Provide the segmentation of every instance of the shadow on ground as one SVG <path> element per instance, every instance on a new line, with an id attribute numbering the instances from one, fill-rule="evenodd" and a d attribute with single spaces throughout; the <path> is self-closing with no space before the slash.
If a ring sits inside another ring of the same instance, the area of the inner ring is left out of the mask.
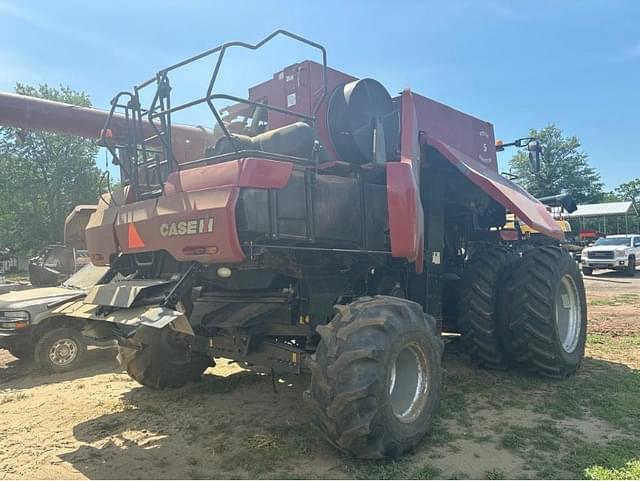
<path id="1" fill-rule="evenodd" d="M 88 478 L 345 478 L 485 478 L 489 479 L 533 477 L 562 478 L 582 477 L 595 466 L 616 469 L 637 458 L 636 446 L 640 439 L 640 372 L 621 364 L 588 358 L 577 375 L 565 381 L 551 381 L 512 371 L 487 371 L 472 367 L 453 343 L 445 355 L 445 366 L 448 371 L 440 413 L 432 432 L 413 453 L 396 462 L 359 462 L 340 454 L 323 440 L 308 424 L 308 410 L 300 398 L 310 379 L 306 376 L 279 379 L 277 393 L 273 392 L 270 378 L 245 371 L 223 376 L 207 373 L 202 381 L 177 390 L 155 391 L 141 387 L 132 388 L 122 394 L 123 409 L 76 425 L 72 431 L 82 447 L 59 456 Z"/>
<path id="2" fill-rule="evenodd" d="M 63 382 L 121 370 L 116 360 L 116 348 L 110 347 L 108 348 L 92 348 L 88 350 L 82 367 L 68 373 L 56 374 L 50 373 L 38 368 L 32 359 L 17 359 L 10 355 L 7 351 L 1 350 L 2 356 L 0 360 L 0 390 L 11 389 L 26 389 L 47 384 Z"/>

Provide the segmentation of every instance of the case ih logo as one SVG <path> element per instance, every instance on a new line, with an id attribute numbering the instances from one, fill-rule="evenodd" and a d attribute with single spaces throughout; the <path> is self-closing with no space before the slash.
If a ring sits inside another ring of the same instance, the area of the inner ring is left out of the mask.
<path id="1" fill-rule="evenodd" d="M 166 237 L 197 234 L 208 233 L 213 232 L 214 228 L 214 218 L 201 218 L 203 219 L 198 219 L 161 224 L 160 231 L 161 236 Z"/>

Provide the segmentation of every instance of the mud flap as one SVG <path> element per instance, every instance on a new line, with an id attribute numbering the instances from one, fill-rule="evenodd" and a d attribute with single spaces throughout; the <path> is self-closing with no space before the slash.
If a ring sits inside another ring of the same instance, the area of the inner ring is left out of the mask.
<path id="1" fill-rule="evenodd" d="M 137 327 L 143 325 L 160 329 L 168 326 L 173 330 L 188 335 L 195 335 L 186 316 L 182 313 L 165 307 L 155 306 L 147 306 L 135 308 L 122 309 L 118 309 L 106 315 L 99 314 L 105 307 L 92 304 L 88 304 L 81 301 L 77 301 L 57 307 L 53 312 L 64 316 L 80 318 L 86 320 L 107 322 L 130 327 Z"/>

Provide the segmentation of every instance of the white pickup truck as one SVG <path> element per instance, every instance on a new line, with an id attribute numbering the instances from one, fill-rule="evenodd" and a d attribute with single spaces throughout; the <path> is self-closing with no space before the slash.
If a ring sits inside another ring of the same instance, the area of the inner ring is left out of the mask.
<path id="1" fill-rule="evenodd" d="M 585 275 L 591 275 L 595 269 L 612 269 L 626 272 L 630 276 L 634 276 L 636 267 L 640 262 L 640 235 L 630 235 L 611 235 L 599 239 L 591 246 L 584 249 L 581 254 L 581 261 L 582 270 Z"/>

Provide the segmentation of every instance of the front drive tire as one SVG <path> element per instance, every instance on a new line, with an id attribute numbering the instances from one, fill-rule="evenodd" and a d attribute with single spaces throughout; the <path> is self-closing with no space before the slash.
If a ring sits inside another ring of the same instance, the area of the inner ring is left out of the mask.
<path id="1" fill-rule="evenodd" d="M 316 328 L 322 339 L 310 364 L 312 375 L 310 387 L 306 394 L 313 410 L 312 422 L 335 447 L 354 456 L 368 459 L 397 457 L 413 449 L 430 429 L 440 400 L 443 371 L 441 365 L 443 343 L 436 331 L 435 320 L 423 313 L 421 306 L 411 301 L 388 296 L 362 297 L 347 306 L 336 306 L 337 314 L 329 324 Z"/>
<path id="2" fill-rule="evenodd" d="M 574 374 L 583 361 L 587 330 L 587 310 L 584 284 L 577 265 L 563 248 L 552 246 L 546 246 L 524 252 L 520 263 L 514 274 L 514 285 L 510 305 L 509 328 L 514 357 L 517 363 L 529 370 L 548 377 L 561 378 Z"/>
<path id="3" fill-rule="evenodd" d="M 39 367 L 53 373 L 67 372 L 75 369 L 81 365 L 87 350 L 87 346 L 84 337 L 80 331 L 71 327 L 56 327 L 41 335 L 35 345 L 34 356 Z"/>
<path id="4" fill-rule="evenodd" d="M 141 325 L 133 338 L 134 343 L 138 344 L 141 348 L 118 346 L 118 353 L 117 358 L 122 368 L 126 370 L 129 376 L 141 384 L 155 389 L 174 388 L 181 387 L 187 383 L 200 380 L 202 375 L 206 369 L 214 364 L 212 358 L 202 353 L 190 351 L 186 336 L 179 334 L 167 327 L 160 329 Z"/>

